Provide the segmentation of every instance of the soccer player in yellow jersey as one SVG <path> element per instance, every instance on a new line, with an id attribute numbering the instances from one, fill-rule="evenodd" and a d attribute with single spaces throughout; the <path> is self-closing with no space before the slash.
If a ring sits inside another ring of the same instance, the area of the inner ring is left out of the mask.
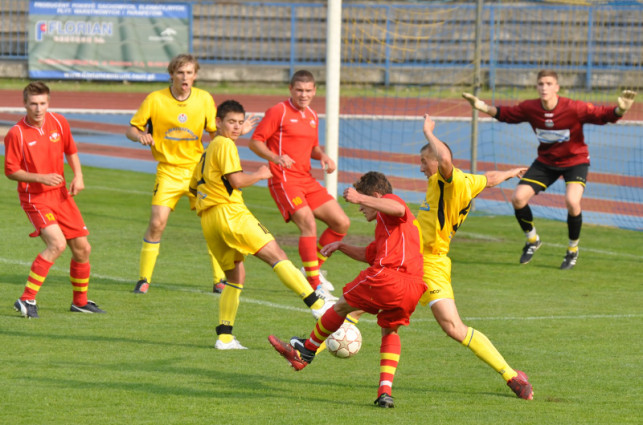
<path id="1" fill-rule="evenodd" d="M 533 399 L 533 391 L 525 372 L 512 369 L 486 336 L 479 331 L 465 325 L 462 321 L 456 308 L 451 281 L 451 262 L 448 256 L 450 241 L 469 213 L 472 199 L 486 188 L 495 186 L 510 178 L 522 176 L 528 168 L 516 168 L 504 171 L 489 171 L 483 175 L 467 174 L 453 166 L 451 149 L 434 135 L 435 122 L 426 114 L 424 124 L 424 133 L 429 143 L 421 148 L 421 170 L 428 179 L 426 197 L 417 216 L 422 232 L 424 264 L 424 281 L 429 287 L 420 300 L 421 304 L 430 306 L 434 316 L 446 334 L 470 349 L 482 360 L 502 375 L 508 385 L 518 397 L 528 400 Z"/>
<path id="2" fill-rule="evenodd" d="M 244 257 L 249 254 L 254 255 L 271 266 L 283 284 L 297 294 L 311 310 L 315 318 L 319 319 L 332 305 L 317 296 L 305 278 L 287 257 L 267 228 L 255 218 L 244 203 L 240 188 L 251 186 L 260 180 L 270 178 L 272 174 L 267 166 L 263 165 L 253 173 L 243 172 L 235 142 L 241 134 L 245 119 L 244 107 L 233 99 L 220 104 L 216 117 L 217 135 L 208 147 L 194 171 L 190 184 L 190 190 L 196 197 L 196 208 L 209 249 L 219 261 L 227 280 L 220 299 L 219 324 L 216 328 L 218 337 L 214 348 L 223 350 L 245 349 L 232 334 L 245 278 Z"/>
<path id="3" fill-rule="evenodd" d="M 149 224 L 144 236 L 140 260 L 140 274 L 134 290 L 135 293 L 147 293 L 160 248 L 160 241 L 170 215 L 181 197 L 189 196 L 191 208 L 194 208 L 194 198 L 189 192 L 188 187 L 193 171 L 203 152 L 202 136 L 205 129 L 213 138 L 216 130 L 216 107 L 212 96 L 206 91 L 193 87 L 200 66 L 195 56 L 188 54 L 179 54 L 169 63 L 168 70 L 172 84 L 167 88 L 153 92 L 147 96 L 131 120 L 126 135 L 130 140 L 151 147 L 154 158 L 158 163 Z M 215 288 L 226 279 L 214 256 L 210 253 L 213 269 Z M 249 132 L 259 119 L 252 118 L 247 121 L 242 134 Z"/>

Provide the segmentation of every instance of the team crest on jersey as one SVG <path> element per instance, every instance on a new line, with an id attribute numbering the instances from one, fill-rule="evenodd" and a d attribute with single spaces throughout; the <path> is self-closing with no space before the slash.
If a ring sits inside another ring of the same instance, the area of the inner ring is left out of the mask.
<path id="1" fill-rule="evenodd" d="M 49 135 L 49 139 L 52 143 L 56 143 L 60 141 L 61 139 L 61 137 L 59 133 L 54 131 Z"/>
<path id="2" fill-rule="evenodd" d="M 549 128 L 550 128 L 554 127 L 554 123 L 553 120 L 549 119 L 546 119 L 545 122 L 545 126 Z"/>
<path id="3" fill-rule="evenodd" d="M 425 211 L 430 211 L 430 206 L 427 200 L 424 200 L 421 205 L 419 209 Z"/>
<path id="4" fill-rule="evenodd" d="M 316 128 L 316 124 L 315 120 L 311 119 L 310 123 L 309 123 L 312 128 Z"/>
<path id="5" fill-rule="evenodd" d="M 187 116 L 185 113 L 180 113 L 178 117 L 178 121 L 181 123 L 185 123 L 186 122 L 188 117 Z"/>

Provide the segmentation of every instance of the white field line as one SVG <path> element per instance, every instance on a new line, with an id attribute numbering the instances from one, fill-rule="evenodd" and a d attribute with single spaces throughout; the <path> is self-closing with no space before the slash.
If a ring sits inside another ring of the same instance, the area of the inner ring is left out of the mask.
<path id="1" fill-rule="evenodd" d="M 563 320 L 612 319 L 637 318 L 643 317 L 643 314 L 601 314 L 567 315 L 531 316 L 522 317 L 514 316 L 465 317 L 461 318 L 465 321 L 554 321 Z M 310 314 L 309 310 L 304 308 L 291 305 L 286 305 L 243 296 L 243 302 L 281 310 L 294 311 Z M 160 288 L 171 291 L 194 293 L 201 293 L 205 295 L 218 297 L 220 295 L 207 291 L 174 285 L 155 284 L 152 287 Z M 92 278 L 94 279 L 114 281 L 124 283 L 132 283 L 135 281 L 131 278 L 124 278 L 107 275 L 92 273 Z M 4 258 L 0 257 L 0 263 L 5 264 L 9 264 L 22 266 L 26 268 L 30 267 L 31 263 L 23 261 Z M 424 318 L 422 319 L 412 319 L 412 323 L 434 322 L 434 318 Z M 68 272 L 66 268 L 54 265 L 51 270 L 62 273 Z M 372 323 L 376 323 L 376 318 L 361 318 L 359 322 Z"/>

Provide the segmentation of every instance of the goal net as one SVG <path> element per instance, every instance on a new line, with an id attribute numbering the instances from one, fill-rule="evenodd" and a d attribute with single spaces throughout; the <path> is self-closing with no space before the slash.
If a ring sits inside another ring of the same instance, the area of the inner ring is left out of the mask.
<path id="1" fill-rule="evenodd" d="M 425 178 L 419 171 L 419 148 L 426 143 L 422 131 L 423 113 L 429 113 L 437 122 L 436 135 L 451 146 L 456 166 L 470 172 L 474 160 L 478 172 L 530 164 L 537 156 L 537 140 L 529 124 L 511 125 L 498 122 L 480 113 L 477 138 L 472 137 L 472 109 L 461 96 L 462 91 L 472 92 L 475 74 L 476 26 L 476 6 L 470 2 L 396 6 L 386 5 L 365 7 L 351 4 L 344 5 L 342 35 L 342 90 L 340 134 L 340 191 L 365 171 L 378 170 L 390 176 L 395 190 L 411 202 L 422 202 L 426 186 Z M 562 96 L 599 104 L 615 105 L 622 88 L 640 92 L 643 84 L 643 5 L 604 4 L 596 6 L 573 5 L 568 2 L 485 2 L 482 12 L 480 46 L 480 97 L 493 105 L 512 105 L 529 98 L 536 98 L 536 73 L 543 68 L 558 72 Z M 643 96 L 639 95 L 633 109 L 617 124 L 583 126 L 591 156 L 591 167 L 583 203 L 584 221 L 641 230 L 643 226 Z M 536 217 L 565 220 L 564 182 L 560 180 L 530 202 Z M 513 179 L 484 192 L 476 200 L 476 210 L 493 214 L 514 214 L 509 199 L 518 181 Z"/>

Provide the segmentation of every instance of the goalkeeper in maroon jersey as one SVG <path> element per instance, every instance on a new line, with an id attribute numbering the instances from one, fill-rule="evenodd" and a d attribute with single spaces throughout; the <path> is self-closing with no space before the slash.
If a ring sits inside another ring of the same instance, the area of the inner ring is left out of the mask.
<path id="1" fill-rule="evenodd" d="M 568 211 L 567 217 L 569 245 L 560 269 L 571 269 L 576 264 L 579 253 L 578 245 L 582 223 L 581 201 L 585 186 L 590 162 L 588 147 L 584 141 L 583 124 L 602 125 L 618 121 L 631 107 L 637 92 L 624 90 L 618 99 L 616 107 L 604 106 L 596 106 L 590 103 L 557 96 L 559 88 L 557 72 L 542 69 L 537 76 L 538 99 L 526 100 L 514 106 L 506 106 L 498 107 L 490 105 L 468 93 L 463 93 L 463 97 L 476 109 L 485 113 L 502 122 L 513 124 L 529 122 L 539 142 L 538 156 L 520 181 L 512 197 L 512 202 L 516 217 L 527 238 L 520 260 L 521 265 L 528 263 L 542 243 L 534 227 L 532 212 L 528 204 L 533 196 L 546 189 L 562 175 L 566 184 L 565 200 Z"/>

